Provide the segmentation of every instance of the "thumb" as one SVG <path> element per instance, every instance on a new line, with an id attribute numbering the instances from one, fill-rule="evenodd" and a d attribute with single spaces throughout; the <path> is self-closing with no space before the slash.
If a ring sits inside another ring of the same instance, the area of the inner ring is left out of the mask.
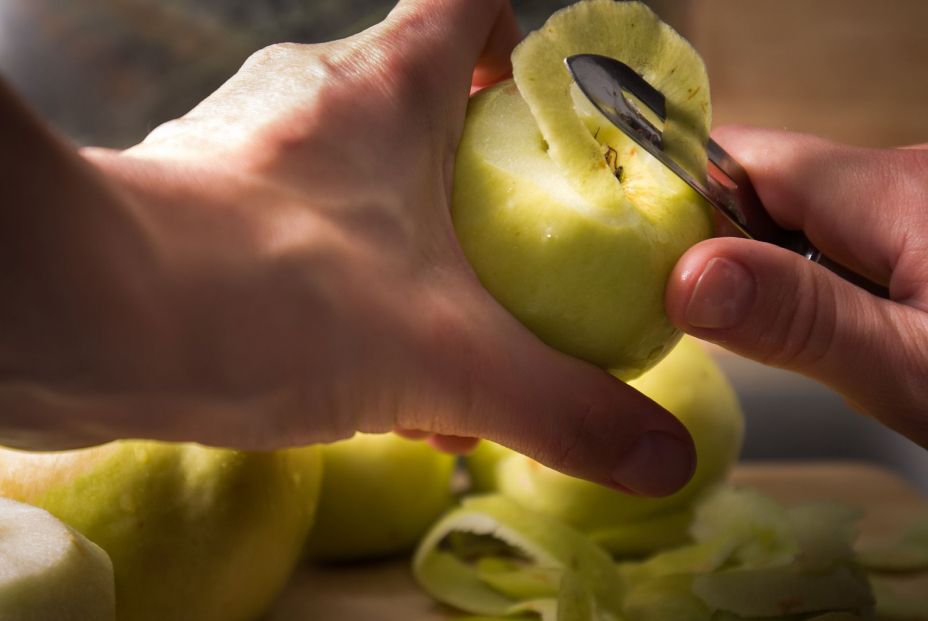
<path id="1" fill-rule="evenodd" d="M 646 496 L 663 496 L 678 491 L 691 477 L 695 468 L 695 449 L 689 432 L 675 417 L 643 395 L 595 366 L 552 350 L 518 324 L 510 329 L 524 333 L 507 335 L 508 354 L 503 361 L 498 354 L 479 370 L 481 393 L 487 400 L 475 408 L 482 416 L 471 416 L 469 434 L 490 439 L 529 456 L 551 468 L 613 488 Z"/>
<path id="2" fill-rule="evenodd" d="M 794 253 L 771 245 L 738 238 L 714 238 L 694 246 L 679 260 L 669 281 L 666 297 L 667 312 L 673 322 L 687 332 L 763 363 L 797 371 L 826 383 L 887 424 L 911 436 L 917 416 L 910 422 L 897 404 L 921 402 L 913 395 L 907 400 L 899 378 L 924 376 L 900 366 L 923 357 L 915 349 L 925 350 L 923 319 L 916 310 L 872 295 L 844 281 L 824 268 Z"/>
<path id="3" fill-rule="evenodd" d="M 510 55 L 521 36 L 509 0 L 401 0 L 376 31 L 379 37 L 401 44 L 404 51 L 403 60 L 394 66 L 395 72 L 411 77 L 418 95 L 445 103 L 462 116 L 470 86 L 482 87 L 498 81 L 511 73 Z"/>

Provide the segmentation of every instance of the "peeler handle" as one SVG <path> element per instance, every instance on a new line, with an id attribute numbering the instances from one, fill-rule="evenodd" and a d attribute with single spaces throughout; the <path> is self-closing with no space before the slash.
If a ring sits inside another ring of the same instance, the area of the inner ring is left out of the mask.
<path id="1" fill-rule="evenodd" d="M 888 287 L 870 280 L 828 257 L 823 254 L 810 244 L 810 253 L 806 255 L 808 259 L 824 267 L 837 275 L 843 279 L 859 287 L 880 298 L 889 299 L 890 296 Z"/>
<path id="2" fill-rule="evenodd" d="M 785 229 L 775 222 L 763 205 L 745 169 L 714 140 L 709 139 L 707 145 L 708 168 L 705 179 L 695 176 L 663 148 L 663 128 L 656 127 L 625 96 L 624 91 L 631 93 L 664 123 L 667 117 L 665 96 L 627 65 L 613 58 L 594 54 L 579 54 L 564 59 L 571 76 L 584 94 L 602 115 L 687 184 L 723 215 L 746 237 L 791 250 L 825 267 L 844 279 L 879 297 L 889 298 L 887 287 L 871 281 L 823 255 L 802 232 Z"/>
<path id="3" fill-rule="evenodd" d="M 710 139 L 707 148 L 710 164 L 707 184 L 714 199 L 714 203 L 742 233 L 751 238 L 770 243 L 791 250 L 824 267 L 845 280 L 881 298 L 889 299 L 889 288 L 864 277 L 821 253 L 802 232 L 784 229 L 774 222 L 760 200 L 745 169 L 719 145 Z"/>

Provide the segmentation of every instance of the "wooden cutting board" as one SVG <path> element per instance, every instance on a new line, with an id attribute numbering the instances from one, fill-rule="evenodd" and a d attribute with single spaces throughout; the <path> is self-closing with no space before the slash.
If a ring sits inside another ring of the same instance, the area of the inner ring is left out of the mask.
<path id="1" fill-rule="evenodd" d="M 368 621 L 443 621 L 462 615 L 436 604 L 416 588 L 409 571 L 409 560 L 404 558 L 385 562 L 357 564 L 328 568 L 304 567 L 299 570 L 265 621 Z M 889 471 L 864 463 L 829 463 L 743 464 L 731 476 L 735 483 L 753 486 L 788 505 L 809 500 L 834 500 L 860 509 L 865 513 L 860 525 L 862 538 L 879 538 L 889 536 L 920 516 L 928 516 L 928 501 L 907 484 Z"/>

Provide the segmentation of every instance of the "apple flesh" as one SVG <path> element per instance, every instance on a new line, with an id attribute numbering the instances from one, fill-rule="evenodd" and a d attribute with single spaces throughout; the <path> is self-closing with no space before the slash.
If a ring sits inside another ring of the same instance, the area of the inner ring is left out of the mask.
<path id="1" fill-rule="evenodd" d="M 405 439 L 394 434 L 359 434 L 347 440 L 321 446 L 324 472 L 316 522 L 307 540 L 306 551 L 309 558 L 319 561 L 341 561 L 388 556 L 410 550 L 438 517 L 452 505 L 451 481 L 455 465 L 455 457 L 437 450 L 424 442 Z"/>
<path id="2" fill-rule="evenodd" d="M 113 568 L 109 558 L 103 550 L 44 510 L 0 497 L 0 619 L 7 621 L 113 621 L 115 617 L 115 600 Z"/>
<path id="3" fill-rule="evenodd" d="M 42 507 L 108 552 L 115 572 L 117 616 L 120 621 L 156 620 L 243 621 L 256 617 L 267 607 L 289 577 L 312 521 L 321 473 L 319 452 L 315 447 L 268 453 L 246 453 L 185 444 L 168 444 L 144 441 L 121 441 L 94 448 L 56 453 L 33 453 L 0 449 L 0 494 Z"/>
<path id="4" fill-rule="evenodd" d="M 563 65 L 563 58 L 573 53 L 597 52 L 623 60 L 659 87 L 666 87 L 668 114 L 664 141 L 695 174 L 705 170 L 705 143 L 708 132 L 708 85 L 703 65 L 691 47 L 641 3 L 593 0 L 576 4 L 552 16 L 544 28 L 530 35 L 513 54 L 515 80 L 485 90 L 472 98 L 457 155 L 452 200 L 452 217 L 461 246 L 483 285 L 505 307 L 550 346 L 613 371 L 624 380 L 636 376 L 664 356 L 680 336 L 662 309 L 665 285 L 673 265 L 686 249 L 712 233 L 708 207 L 692 190 L 599 114 L 577 89 Z M 654 38 L 629 36 L 631 26 Z"/>
<path id="5" fill-rule="evenodd" d="M 576 527 L 616 553 L 644 552 L 633 549 L 635 537 L 623 536 L 636 530 L 664 532 L 651 539 L 655 548 L 662 542 L 669 545 L 679 543 L 688 522 L 685 515 L 693 498 L 723 480 L 739 454 L 743 433 L 743 417 L 736 395 L 721 370 L 695 339 L 685 337 L 675 349 L 656 366 L 630 384 L 676 415 L 692 434 L 696 447 L 698 462 L 697 470 L 690 482 L 680 491 L 665 498 L 647 498 L 628 495 L 551 470 L 528 458 L 510 451 L 508 456 L 497 457 L 496 476 L 499 490 L 526 507 L 558 518 Z"/>

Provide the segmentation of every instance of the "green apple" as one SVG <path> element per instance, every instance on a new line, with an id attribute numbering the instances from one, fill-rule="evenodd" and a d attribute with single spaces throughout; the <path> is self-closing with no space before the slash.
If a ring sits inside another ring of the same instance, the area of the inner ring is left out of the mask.
<path id="1" fill-rule="evenodd" d="M 455 456 L 439 451 L 424 442 L 406 439 L 394 434 L 357 434 L 352 438 L 321 447 L 324 473 L 316 523 L 307 540 L 307 553 L 310 558 L 321 561 L 341 561 L 385 556 L 410 550 L 438 517 L 452 505 L 451 481 L 455 466 Z"/>
<path id="2" fill-rule="evenodd" d="M 486 493 L 498 491 L 498 484 L 497 469 L 500 462 L 516 454 L 511 450 L 493 442 L 482 440 L 477 445 L 463 460 L 470 478 L 470 486 L 469 491 L 473 493 Z"/>
<path id="3" fill-rule="evenodd" d="M 44 510 L 0 497 L 0 619 L 7 621 L 113 621 L 115 617 L 115 602 L 113 568 L 109 558 L 103 550 Z"/>
<path id="4" fill-rule="evenodd" d="M 456 161 L 452 206 L 453 223 L 464 251 L 482 283 L 507 309 L 550 346 L 613 371 L 624 380 L 638 374 L 664 356 L 680 336 L 663 311 L 665 283 L 675 262 L 688 247 L 712 234 L 709 207 L 692 190 L 604 118 L 576 89 L 562 59 L 574 53 L 599 53 L 624 61 L 666 95 L 668 117 L 663 127 L 665 148 L 696 175 L 704 174 L 709 123 L 708 83 L 704 66 L 695 51 L 642 3 L 587 0 L 555 13 L 541 29 L 529 35 L 513 54 L 514 79 L 481 92 L 471 100 Z"/>
<path id="5" fill-rule="evenodd" d="M 587 533 L 601 544 L 617 553 L 643 552 L 634 548 L 635 540 L 648 533 L 634 533 L 638 527 L 647 531 L 664 529 L 664 536 L 655 538 L 674 545 L 685 534 L 688 521 L 685 516 L 692 499 L 723 479 L 739 454 L 743 433 L 743 417 L 736 395 L 722 372 L 696 339 L 685 336 L 666 358 L 639 378 L 628 383 L 677 416 L 693 435 L 699 464 L 691 481 L 679 492 L 665 498 L 646 498 L 629 495 L 559 473 L 513 452 L 497 461 L 496 474 L 499 491 L 529 508 L 559 518 Z M 652 546 L 660 543 L 652 537 Z M 681 518 L 674 515 L 683 511 Z"/>
<path id="6" fill-rule="evenodd" d="M 316 447 L 268 453 L 249 453 L 207 448 L 191 444 L 169 444 L 145 441 L 121 441 L 94 448 L 56 453 L 33 453 L 0 449 L 0 494 L 44 508 L 104 549 L 112 559 L 115 575 L 117 616 L 120 621 L 154 620 L 241 621 L 255 618 L 268 606 L 289 577 L 312 521 L 321 475 L 321 459 Z"/>

